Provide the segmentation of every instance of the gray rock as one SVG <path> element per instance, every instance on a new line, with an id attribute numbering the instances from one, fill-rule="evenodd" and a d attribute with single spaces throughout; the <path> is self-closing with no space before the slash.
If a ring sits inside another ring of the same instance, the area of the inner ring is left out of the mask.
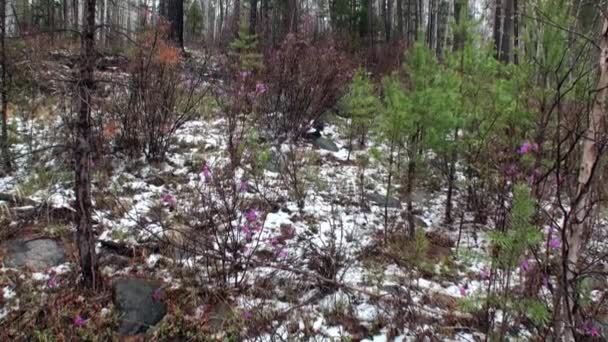
<path id="1" fill-rule="evenodd" d="M 427 228 L 428 226 L 428 224 L 421 218 L 417 216 L 415 216 L 414 219 L 415 224 L 417 228 Z"/>
<path id="2" fill-rule="evenodd" d="M 401 295 L 404 291 L 402 287 L 398 285 L 383 285 L 381 288 L 381 290 L 386 292 L 391 295 L 397 296 Z"/>
<path id="3" fill-rule="evenodd" d="M 47 269 L 64 263 L 66 259 L 66 255 L 64 247 L 58 241 L 50 239 L 37 239 L 33 240 L 10 240 L 6 242 L 7 248 L 7 255 L 4 261 L 7 267 L 22 268 L 29 267 L 36 271 L 43 271 Z"/>
<path id="4" fill-rule="evenodd" d="M 402 207 L 401 203 L 398 199 L 391 197 L 390 196 L 387 200 L 386 195 L 375 192 L 374 193 L 370 193 L 366 194 L 366 198 L 367 200 L 372 202 L 379 206 L 384 207 L 385 205 L 390 208 L 396 208 L 401 209 Z"/>
<path id="5" fill-rule="evenodd" d="M 121 321 L 118 333 L 125 335 L 134 335 L 143 333 L 150 327 L 158 323 L 166 315 L 166 305 L 160 300 L 153 298 L 153 293 L 161 287 L 159 282 L 133 278 L 125 279 L 118 279 L 113 282 L 113 302 L 121 314 Z"/>
<path id="6" fill-rule="evenodd" d="M 339 147 L 331 140 L 327 138 L 322 137 L 318 137 L 312 142 L 314 146 L 320 149 L 329 150 L 327 151 L 337 152 L 339 151 Z"/>

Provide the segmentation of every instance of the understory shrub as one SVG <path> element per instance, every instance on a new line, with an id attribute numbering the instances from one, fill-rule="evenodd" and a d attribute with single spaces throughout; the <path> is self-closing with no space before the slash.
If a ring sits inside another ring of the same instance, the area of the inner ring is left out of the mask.
<path id="1" fill-rule="evenodd" d="M 295 140 L 308 130 L 319 117 L 334 106 L 343 94 L 351 76 L 352 67 L 344 54 L 335 47 L 333 41 L 321 42 L 313 42 L 310 36 L 289 34 L 277 49 L 269 51 L 265 56 L 265 65 L 269 66 L 263 81 L 267 89 L 260 104 L 259 112 L 262 128 L 269 130 L 272 137 L 282 141 L 290 139 Z"/>
<path id="2" fill-rule="evenodd" d="M 166 25 L 162 24 L 155 28 L 146 28 L 139 38 L 130 54 L 127 94 L 123 101 L 119 101 L 114 112 L 115 120 L 107 125 L 106 131 L 117 130 L 109 133 L 115 137 L 118 147 L 125 150 L 134 157 L 143 152 L 149 161 L 162 161 L 169 146 L 170 139 L 177 129 L 197 115 L 196 110 L 203 99 L 208 88 L 203 84 L 202 68 L 188 68 L 184 73 L 185 65 L 179 49 L 164 40 Z"/>

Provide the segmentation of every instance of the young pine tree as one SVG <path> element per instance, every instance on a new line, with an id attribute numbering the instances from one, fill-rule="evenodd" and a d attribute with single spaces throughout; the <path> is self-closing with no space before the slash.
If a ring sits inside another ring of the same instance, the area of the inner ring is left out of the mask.
<path id="1" fill-rule="evenodd" d="M 379 101 L 375 94 L 373 85 L 367 74 L 363 69 L 358 69 L 354 75 L 350 93 L 346 96 L 345 101 L 346 111 L 351 120 L 349 127 L 349 132 L 350 148 L 351 152 L 355 140 L 357 141 L 360 147 L 365 147 L 367 136 L 370 128 L 373 123 L 374 117 L 380 107 Z M 350 150 L 349 152 L 350 159 Z"/>

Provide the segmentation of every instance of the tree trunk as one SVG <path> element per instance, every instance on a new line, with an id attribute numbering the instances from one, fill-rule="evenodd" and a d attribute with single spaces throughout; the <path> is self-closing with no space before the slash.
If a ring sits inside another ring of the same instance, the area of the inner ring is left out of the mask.
<path id="1" fill-rule="evenodd" d="M 239 28 L 240 24 L 240 18 L 241 4 L 240 0 L 234 0 L 234 12 L 232 26 L 232 32 L 234 36 L 234 37 L 238 37 Z"/>
<path id="2" fill-rule="evenodd" d="M 249 33 L 253 35 L 256 33 L 257 13 L 257 7 L 258 1 L 256 0 L 251 0 L 250 3 L 251 8 L 250 9 Z"/>
<path id="3" fill-rule="evenodd" d="M 2 87 L 0 91 L 1 110 L 2 120 L 2 134 L 0 138 L 0 144 L 3 162 L 3 169 L 5 172 L 9 172 L 12 166 L 9 147 L 7 122 L 8 120 L 8 103 L 9 87 L 7 66 L 6 41 L 6 0 L 0 0 L 0 44 L 1 52 L 0 50 L 1 83 Z"/>
<path id="4" fill-rule="evenodd" d="M 392 38 L 392 26 L 393 10 L 392 6 L 393 4 L 393 0 L 387 0 L 387 17 L 388 21 L 387 23 L 388 37 L 387 41 L 390 41 Z"/>
<path id="5" fill-rule="evenodd" d="M 412 152 L 409 159 L 408 163 L 407 172 L 406 197 L 407 212 L 408 236 L 412 241 L 415 237 L 415 226 L 413 202 L 413 191 L 415 186 L 416 164 L 416 152 Z"/>
<path id="6" fill-rule="evenodd" d="M 90 174 L 91 130 L 90 124 L 92 92 L 94 87 L 95 47 L 94 35 L 95 31 L 95 12 L 96 0 L 86 0 L 84 27 L 81 37 L 81 50 L 80 81 L 77 86 L 80 99 L 80 107 L 77 125 L 77 136 L 75 140 L 75 178 L 77 242 L 83 283 L 86 288 L 96 289 L 97 271 L 97 263 L 95 251 L 95 241 L 91 221 L 91 191 Z"/>
<path id="7" fill-rule="evenodd" d="M 436 51 L 437 31 L 437 0 L 429 0 L 429 7 L 427 25 L 427 45 L 431 51 Z"/>
<path id="8" fill-rule="evenodd" d="M 72 0 L 72 28 L 74 31 L 78 31 L 79 29 L 79 11 L 78 0 Z"/>
<path id="9" fill-rule="evenodd" d="M 284 24 L 285 33 L 297 32 L 297 4 L 296 0 L 286 0 L 286 2 Z"/>
<path id="10" fill-rule="evenodd" d="M 69 19 L 68 0 L 63 0 L 62 3 L 62 8 L 63 24 L 62 28 L 66 31 L 69 27 Z"/>
<path id="11" fill-rule="evenodd" d="M 599 76 L 594 104 L 590 114 L 588 127 L 583 138 L 582 153 L 578 178 L 578 184 L 570 218 L 566 223 L 564 229 L 565 242 L 562 246 L 563 259 L 562 271 L 565 278 L 562 282 L 563 290 L 562 301 L 562 321 L 570 326 L 563 326 L 565 341 L 574 341 L 573 331 L 576 327 L 574 320 L 575 294 L 575 277 L 578 272 L 578 265 L 580 253 L 583 247 L 583 236 L 586 230 L 590 230 L 590 223 L 597 208 L 596 204 L 592 196 L 592 191 L 601 171 L 600 165 L 606 149 L 606 132 L 605 121 L 608 117 L 606 110 L 608 91 L 608 18 L 604 18 L 600 44 Z"/>
<path id="12" fill-rule="evenodd" d="M 407 175 L 407 180 L 405 193 L 407 209 L 406 216 L 408 227 L 408 232 L 409 238 L 413 240 L 415 237 L 415 222 L 414 217 L 413 194 L 416 182 L 417 162 L 418 157 L 421 152 L 418 146 L 422 132 L 419 128 L 411 138 L 408 154 Z"/>
<path id="13" fill-rule="evenodd" d="M 498 59 L 504 63 L 510 63 L 511 59 L 512 31 L 513 31 L 513 0 L 505 0 L 504 5 L 504 12 L 501 49 L 501 58 Z"/>
<path id="14" fill-rule="evenodd" d="M 502 0 L 496 0 L 496 5 L 494 15 L 493 37 L 494 39 L 495 59 L 501 59 L 502 43 L 502 15 L 503 17 L 502 10 Z"/>
<path id="15" fill-rule="evenodd" d="M 390 41 L 390 17 L 389 0 L 382 0 L 381 7 L 382 5 L 382 13 L 384 24 L 385 38 L 386 42 Z"/>
<path id="16" fill-rule="evenodd" d="M 405 0 L 395 0 L 397 1 L 396 12 L 397 10 L 396 16 L 397 14 L 397 38 L 402 39 L 404 35 L 404 26 L 403 1 Z"/>
<path id="17" fill-rule="evenodd" d="M 463 50 L 466 39 L 466 31 L 461 27 L 463 16 L 466 16 L 468 12 L 468 0 L 454 0 L 454 14 L 455 22 L 456 26 L 454 34 L 454 38 L 453 51 L 458 51 Z"/>
<path id="18" fill-rule="evenodd" d="M 209 42 L 214 43 L 215 41 L 216 18 L 216 10 L 211 1 L 209 1 L 207 10 L 208 14 L 208 26 L 207 32 L 208 38 L 207 38 Z"/>
<path id="19" fill-rule="evenodd" d="M 444 222 L 447 224 L 451 224 L 453 221 L 452 212 L 453 194 L 455 183 L 456 168 L 456 164 L 458 156 L 457 149 L 453 146 L 451 153 L 449 157 L 448 166 L 448 186 L 446 200 L 445 213 Z M 454 144 L 457 145 L 459 136 L 458 133 L 459 128 L 457 126 L 454 130 Z"/>
<path id="20" fill-rule="evenodd" d="M 514 42 L 513 47 L 513 60 L 514 64 L 519 64 L 519 46 L 520 48 L 519 33 L 520 29 L 519 27 L 520 23 L 519 16 L 519 9 L 518 0 L 513 0 L 513 38 Z"/>
<path id="21" fill-rule="evenodd" d="M 374 41 L 374 37 L 375 33 L 373 27 L 373 19 L 374 17 L 373 4 L 372 0 L 366 0 L 367 10 L 367 24 L 368 28 L 367 31 L 369 43 L 369 51 L 372 52 L 373 50 Z"/>
<path id="22" fill-rule="evenodd" d="M 184 45 L 183 36 L 183 25 L 184 7 L 183 0 L 165 0 L 166 4 L 166 12 L 163 13 L 170 26 L 168 35 L 168 39 L 172 41 L 179 48 L 183 49 Z"/>
<path id="23" fill-rule="evenodd" d="M 260 0 L 262 1 L 261 8 L 262 12 L 262 16 L 261 16 L 263 21 L 262 26 L 263 24 L 262 31 L 262 36 L 266 38 L 267 39 L 270 33 L 269 6 L 269 0 Z"/>
<path id="24" fill-rule="evenodd" d="M 443 0 L 439 0 L 436 18 L 436 28 L 437 32 L 436 37 L 436 56 L 441 57 L 444 49 L 447 44 L 448 30 L 448 19 L 449 5 L 447 1 Z"/>
<path id="25" fill-rule="evenodd" d="M 423 0 L 415 0 L 416 4 L 416 14 L 415 18 L 416 24 L 416 35 L 415 40 L 418 41 L 420 32 L 421 32 L 423 23 Z"/>

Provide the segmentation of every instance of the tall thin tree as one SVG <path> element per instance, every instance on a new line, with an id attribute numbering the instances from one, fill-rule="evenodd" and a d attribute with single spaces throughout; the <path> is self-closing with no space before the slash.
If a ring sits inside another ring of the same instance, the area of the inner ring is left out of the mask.
<path id="1" fill-rule="evenodd" d="M 257 11 L 258 1 L 256 0 L 250 0 L 250 12 L 249 29 L 249 33 L 253 35 L 254 34 L 256 33 L 257 15 Z"/>
<path id="2" fill-rule="evenodd" d="M 404 34 L 404 30 L 403 3 L 404 0 L 396 0 L 397 4 L 396 8 L 397 24 L 397 35 L 399 39 L 402 39 Z"/>
<path id="3" fill-rule="evenodd" d="M 86 288 L 96 289 L 98 269 L 95 249 L 94 234 L 91 219 L 91 183 L 90 178 L 91 148 L 91 118 L 92 92 L 94 88 L 95 48 L 95 22 L 96 0 L 85 0 L 85 17 L 83 29 L 81 36 L 80 77 L 78 84 L 78 93 L 80 100 L 80 106 L 76 128 L 75 150 L 74 157 L 75 166 L 76 222 L 77 229 L 76 233 L 83 284 Z"/>
<path id="4" fill-rule="evenodd" d="M 0 139 L 0 143 L 2 152 L 3 166 L 4 171 L 10 171 L 11 167 L 11 161 L 8 137 L 8 117 L 9 80 L 9 76 L 7 68 L 8 66 L 6 48 L 6 37 L 7 33 L 6 26 L 6 0 L 0 0 L 0 49 L 1 47 L 0 56 L 0 62 L 1 72 L 0 79 L 2 88 L 1 88 L 0 93 L 2 124 L 2 130 Z"/>
<path id="5" fill-rule="evenodd" d="M 593 197 L 594 189 L 601 172 L 600 166 L 605 158 L 608 141 L 608 136 L 606 128 L 608 97 L 608 17 L 604 17 L 600 40 L 598 80 L 594 102 L 588 121 L 588 126 L 583 138 L 577 188 L 572 205 L 572 215 L 564 219 L 564 244 L 562 244 L 563 257 L 562 268 L 562 292 L 561 296 L 562 320 L 562 331 L 558 332 L 564 341 L 574 341 L 574 330 L 577 326 L 573 314 L 576 298 L 569 294 L 576 289 L 575 278 L 579 271 L 579 262 L 580 254 L 583 248 L 584 233 L 589 230 L 589 226 L 597 209 L 597 202 Z M 604 7 L 604 16 L 608 11 L 608 6 Z"/>

